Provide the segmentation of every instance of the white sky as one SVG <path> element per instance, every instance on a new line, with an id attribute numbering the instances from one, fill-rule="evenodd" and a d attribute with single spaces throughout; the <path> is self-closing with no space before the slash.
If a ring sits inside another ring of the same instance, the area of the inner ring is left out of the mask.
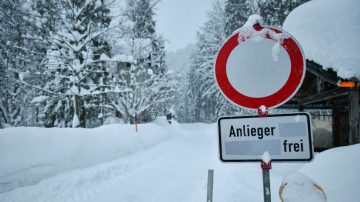
<path id="1" fill-rule="evenodd" d="M 178 49 L 186 47 L 189 43 L 195 43 L 196 33 L 199 29 L 205 22 L 207 20 L 206 13 L 211 10 L 213 0 L 161 0 L 157 6 L 155 20 L 156 18 L 158 32 L 163 35 L 163 36 L 167 42 L 166 45 L 166 49 L 170 51 L 174 51 Z"/>

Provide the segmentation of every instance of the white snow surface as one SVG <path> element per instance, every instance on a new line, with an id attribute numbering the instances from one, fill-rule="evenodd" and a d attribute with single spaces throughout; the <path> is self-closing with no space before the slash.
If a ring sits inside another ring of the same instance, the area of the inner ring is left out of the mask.
<path id="1" fill-rule="evenodd" d="M 330 67 L 337 71 L 339 77 L 346 78 L 355 77 L 360 78 L 360 5 L 360 1 L 356 0 L 313 0 L 298 7 L 289 14 L 284 23 L 283 28 L 295 37 L 302 47 L 307 59 L 312 60 L 322 65 L 325 69 Z"/>
<path id="2" fill-rule="evenodd" d="M 49 96 L 36 96 L 38 97 L 34 97 L 31 102 L 32 103 L 38 103 L 43 102 L 49 99 Z"/>
<path id="3" fill-rule="evenodd" d="M 0 202 L 37 202 L 41 201 L 62 202 L 70 201 L 75 202 L 121 201 L 132 202 L 169 202 L 200 202 L 206 200 L 207 169 L 214 169 L 214 201 L 224 201 L 228 202 L 243 201 L 259 202 L 263 201 L 262 182 L 260 163 L 223 163 L 219 161 L 218 138 L 216 124 L 179 124 L 175 122 L 168 124 L 165 118 L 161 118 L 150 124 L 139 124 L 137 133 L 134 125 L 114 124 L 92 129 L 50 128 L 9 128 L 0 130 Z M 313 162 L 309 163 L 273 163 L 273 168 L 270 172 L 272 201 L 280 202 L 278 191 L 283 178 L 287 173 L 297 171 L 302 173 L 318 183 L 326 192 L 329 202 L 355 202 L 359 200 L 357 189 L 360 185 L 360 163 L 358 159 L 360 152 L 360 145 L 354 145 L 330 150 L 317 154 Z"/>
<path id="4" fill-rule="evenodd" d="M 249 16 L 247 21 L 244 25 L 244 27 L 252 27 L 256 24 L 258 23 L 261 24 L 263 23 L 263 21 L 262 17 L 256 14 L 251 15 Z"/>
<path id="5" fill-rule="evenodd" d="M 265 151 L 261 158 L 261 160 L 267 164 L 271 161 L 271 158 L 269 153 L 268 152 L 267 150 L 266 153 Z"/>

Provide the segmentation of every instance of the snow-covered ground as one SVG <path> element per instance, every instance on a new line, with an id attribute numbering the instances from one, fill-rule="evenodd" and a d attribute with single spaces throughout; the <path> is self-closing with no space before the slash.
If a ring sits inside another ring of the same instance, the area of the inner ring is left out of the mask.
<path id="1" fill-rule="evenodd" d="M 170 125 L 163 119 L 159 119 L 153 123 L 139 125 L 137 133 L 133 125 L 126 125 L 114 124 L 92 129 L 77 129 L 11 128 L 0 130 L 0 202 L 12 201 L 37 202 L 43 201 L 52 202 L 60 201 L 89 202 L 108 201 L 141 202 L 145 201 L 168 202 L 179 202 L 206 201 L 207 169 L 214 169 L 214 201 L 223 202 L 247 201 L 256 202 L 263 201 L 262 184 L 262 176 L 259 163 L 223 163 L 219 161 L 217 131 L 216 124 L 182 124 L 174 123 Z M 323 188 L 329 202 L 356 202 L 360 200 L 360 195 L 356 192 L 360 184 L 360 163 L 357 158 L 360 154 L 360 145 L 354 145 L 330 150 L 317 154 L 313 162 L 309 163 L 274 163 L 271 172 L 271 185 L 272 201 L 276 202 L 280 201 L 278 193 L 283 178 L 290 172 L 297 171 L 309 177 Z"/>

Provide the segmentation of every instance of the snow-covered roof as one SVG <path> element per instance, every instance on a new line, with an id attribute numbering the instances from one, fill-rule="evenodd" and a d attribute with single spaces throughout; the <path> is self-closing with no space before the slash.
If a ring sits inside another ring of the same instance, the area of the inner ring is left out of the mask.
<path id="1" fill-rule="evenodd" d="M 150 55 L 152 48 L 151 43 L 151 39 L 144 38 L 142 39 L 129 39 L 123 38 L 121 39 L 112 39 L 113 49 L 113 54 L 118 55 L 124 55 L 129 56 L 135 59 L 144 59 L 150 56 Z"/>
<path id="2" fill-rule="evenodd" d="M 306 58 L 314 61 L 322 65 L 325 69 L 330 67 L 337 71 L 339 77 L 346 78 L 355 77 L 360 78 L 360 0 L 313 0 L 298 7 L 289 14 L 284 23 L 283 28 L 295 37 L 302 47 Z"/>

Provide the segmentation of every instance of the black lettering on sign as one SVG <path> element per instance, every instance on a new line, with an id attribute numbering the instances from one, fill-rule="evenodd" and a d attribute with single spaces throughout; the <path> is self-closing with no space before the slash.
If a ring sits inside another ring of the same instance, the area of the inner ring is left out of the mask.
<path id="1" fill-rule="evenodd" d="M 248 125 L 243 125 L 238 128 L 236 128 L 232 125 L 230 126 L 229 137 L 256 137 L 256 135 L 258 139 L 263 139 L 265 134 L 265 136 L 274 136 L 275 131 L 276 127 L 251 127 Z"/>
<path id="2" fill-rule="evenodd" d="M 303 147 L 303 141 L 304 140 L 300 139 L 300 143 L 296 142 L 288 142 L 288 140 L 284 140 L 283 143 L 283 151 L 286 152 L 304 152 Z"/>

